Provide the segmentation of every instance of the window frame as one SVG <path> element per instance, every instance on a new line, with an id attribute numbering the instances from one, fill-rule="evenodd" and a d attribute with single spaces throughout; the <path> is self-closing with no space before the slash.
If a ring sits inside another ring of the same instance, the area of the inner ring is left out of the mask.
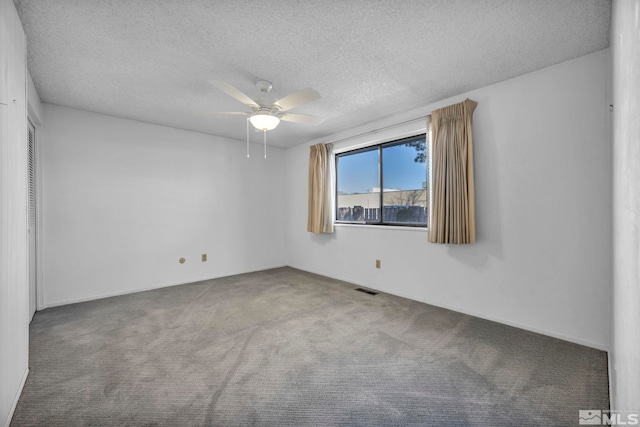
<path id="1" fill-rule="evenodd" d="M 350 150 L 346 150 L 335 154 L 335 161 L 334 216 L 334 224 L 341 225 L 360 225 L 390 227 L 403 227 L 423 229 L 427 229 L 429 224 L 430 187 L 430 160 L 428 132 L 422 132 L 420 133 L 398 139 L 394 139 Z M 425 144 L 427 172 L 425 176 L 426 182 L 426 194 L 427 210 L 424 223 L 408 222 L 398 222 L 384 221 L 384 196 L 383 155 L 383 148 L 405 144 L 411 140 L 425 139 Z M 350 221 L 338 220 L 338 211 L 339 207 L 338 203 L 339 191 L 338 193 L 339 171 L 338 165 L 340 157 L 366 152 L 370 151 L 378 151 L 378 173 L 380 189 L 379 193 L 380 215 L 379 221 Z"/>

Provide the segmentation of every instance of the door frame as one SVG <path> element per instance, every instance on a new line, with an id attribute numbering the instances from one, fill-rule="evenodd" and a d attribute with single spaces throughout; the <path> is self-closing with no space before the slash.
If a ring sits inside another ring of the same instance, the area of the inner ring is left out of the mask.
<path id="1" fill-rule="evenodd" d="M 34 126 L 35 132 L 35 162 L 36 184 L 36 269 L 36 312 L 46 308 L 44 296 L 44 232 L 43 213 L 44 209 L 43 196 L 43 168 L 42 155 L 44 135 L 42 131 L 44 127 L 41 120 L 42 110 L 42 106 L 38 105 L 37 108 L 34 108 L 31 97 L 28 97 L 28 109 L 27 120 Z"/>
<path id="2" fill-rule="evenodd" d="M 38 309 L 38 247 L 37 243 L 38 239 L 38 222 L 37 218 L 38 212 L 38 199 L 37 195 L 38 187 L 38 180 L 36 144 L 36 128 L 32 121 L 27 116 L 27 144 L 30 144 L 29 134 L 33 131 L 33 145 L 32 150 L 33 159 L 28 158 L 27 165 L 28 177 L 27 175 L 28 201 L 28 218 L 27 223 L 28 235 L 28 274 L 29 292 L 28 305 L 29 321 L 32 321 L 34 316 Z M 34 176 L 33 185 L 34 186 L 33 201 L 34 207 L 33 230 L 30 218 L 31 200 L 31 182 L 29 174 L 32 167 Z M 31 147 L 27 146 L 27 154 L 30 158 L 29 152 Z M 33 288 L 31 283 L 32 279 L 34 281 Z M 31 295 L 33 291 L 36 295 Z M 33 165 L 30 164 L 32 159 Z M 33 231 L 33 237 L 31 235 Z"/>

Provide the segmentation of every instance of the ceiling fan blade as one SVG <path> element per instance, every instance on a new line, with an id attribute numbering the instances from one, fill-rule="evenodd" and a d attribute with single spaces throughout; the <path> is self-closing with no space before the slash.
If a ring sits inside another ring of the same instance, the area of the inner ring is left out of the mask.
<path id="1" fill-rule="evenodd" d="M 286 111 L 294 108 L 303 104 L 311 102 L 320 98 L 320 94 L 315 90 L 311 88 L 307 88 L 289 95 L 275 102 L 274 105 L 279 107 L 281 111 Z"/>
<path id="2" fill-rule="evenodd" d="M 255 107 L 259 108 L 259 104 L 255 101 L 234 87 L 227 83 L 222 81 L 211 80 L 209 83 L 214 86 L 223 91 L 240 102 L 252 108 Z"/>
<path id="3" fill-rule="evenodd" d="M 286 121 L 300 123 L 313 125 L 317 125 L 323 122 L 324 118 L 304 114 L 290 113 L 285 113 L 279 116 L 281 120 Z"/>
<path id="4" fill-rule="evenodd" d="M 250 112 L 208 112 L 205 114 L 216 115 L 240 115 L 247 116 L 253 114 Z"/>

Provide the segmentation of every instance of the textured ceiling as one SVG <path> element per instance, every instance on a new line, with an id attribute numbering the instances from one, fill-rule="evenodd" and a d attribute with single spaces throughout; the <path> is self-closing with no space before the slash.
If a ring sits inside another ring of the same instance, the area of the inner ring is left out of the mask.
<path id="1" fill-rule="evenodd" d="M 243 116 L 212 116 L 203 113 L 214 111 L 249 111 L 242 104 L 206 83 L 210 80 L 225 80 L 251 97 L 258 93 L 255 83 L 259 78 L 271 81 L 276 99 L 310 86 L 319 91 L 322 98 L 291 111 L 325 117 L 323 124 L 312 126 L 283 122 L 269 134 L 269 144 L 285 147 L 295 145 L 430 103 L 608 47 L 611 2 L 607 0 L 308 0 L 302 1 L 208 0 L 15 0 L 28 40 L 28 64 L 36 87 L 43 102 L 244 140 L 247 133 Z"/>

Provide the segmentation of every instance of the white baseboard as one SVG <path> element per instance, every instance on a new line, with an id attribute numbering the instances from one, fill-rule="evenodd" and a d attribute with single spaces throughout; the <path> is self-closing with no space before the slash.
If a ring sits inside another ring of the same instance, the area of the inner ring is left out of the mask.
<path id="1" fill-rule="evenodd" d="M 280 265 L 266 266 L 246 271 L 226 272 L 220 275 L 189 279 L 185 281 L 163 283 L 136 289 L 102 294 L 89 297 L 53 302 L 44 305 L 41 309 L 83 302 L 146 291 L 150 290 L 225 277 L 287 266 L 334 279 L 343 281 L 366 287 L 390 294 L 454 311 L 476 317 L 559 339 L 577 344 L 604 351 L 609 351 L 609 345 L 598 343 L 576 337 L 570 336 L 501 318 L 495 317 L 454 306 L 427 299 L 418 299 L 413 296 L 401 293 L 384 287 L 376 286 L 350 278 L 329 274 L 304 267 L 293 265 Z"/>
<path id="2" fill-rule="evenodd" d="M 475 317 L 514 327 L 528 331 L 555 338 L 603 351 L 609 352 L 609 346 L 604 344 L 594 342 L 580 338 L 574 337 L 543 329 L 500 318 L 485 315 L 484 313 L 479 313 L 446 304 L 435 302 L 425 298 L 424 300 L 389 289 L 352 279 L 328 274 L 303 267 L 293 265 L 289 265 L 290 267 L 338 280 L 344 281 L 397 296 L 465 314 Z"/>
<path id="3" fill-rule="evenodd" d="M 37 310 L 40 310 L 60 306 L 96 300 L 146 291 L 167 287 L 181 285 L 231 276 L 284 267 L 286 265 L 278 264 L 280 265 L 266 266 L 249 270 L 230 272 L 226 272 L 219 275 L 188 279 L 184 281 L 168 282 L 135 289 L 112 292 L 74 299 L 53 302 L 45 304 Z"/>
<path id="4" fill-rule="evenodd" d="M 14 398 L 11 408 L 8 414 L 8 417 L 6 421 L 5 427 L 10 427 L 11 421 L 21 395 L 29 373 L 29 369 L 27 368 L 24 373 L 19 387 Z"/>

